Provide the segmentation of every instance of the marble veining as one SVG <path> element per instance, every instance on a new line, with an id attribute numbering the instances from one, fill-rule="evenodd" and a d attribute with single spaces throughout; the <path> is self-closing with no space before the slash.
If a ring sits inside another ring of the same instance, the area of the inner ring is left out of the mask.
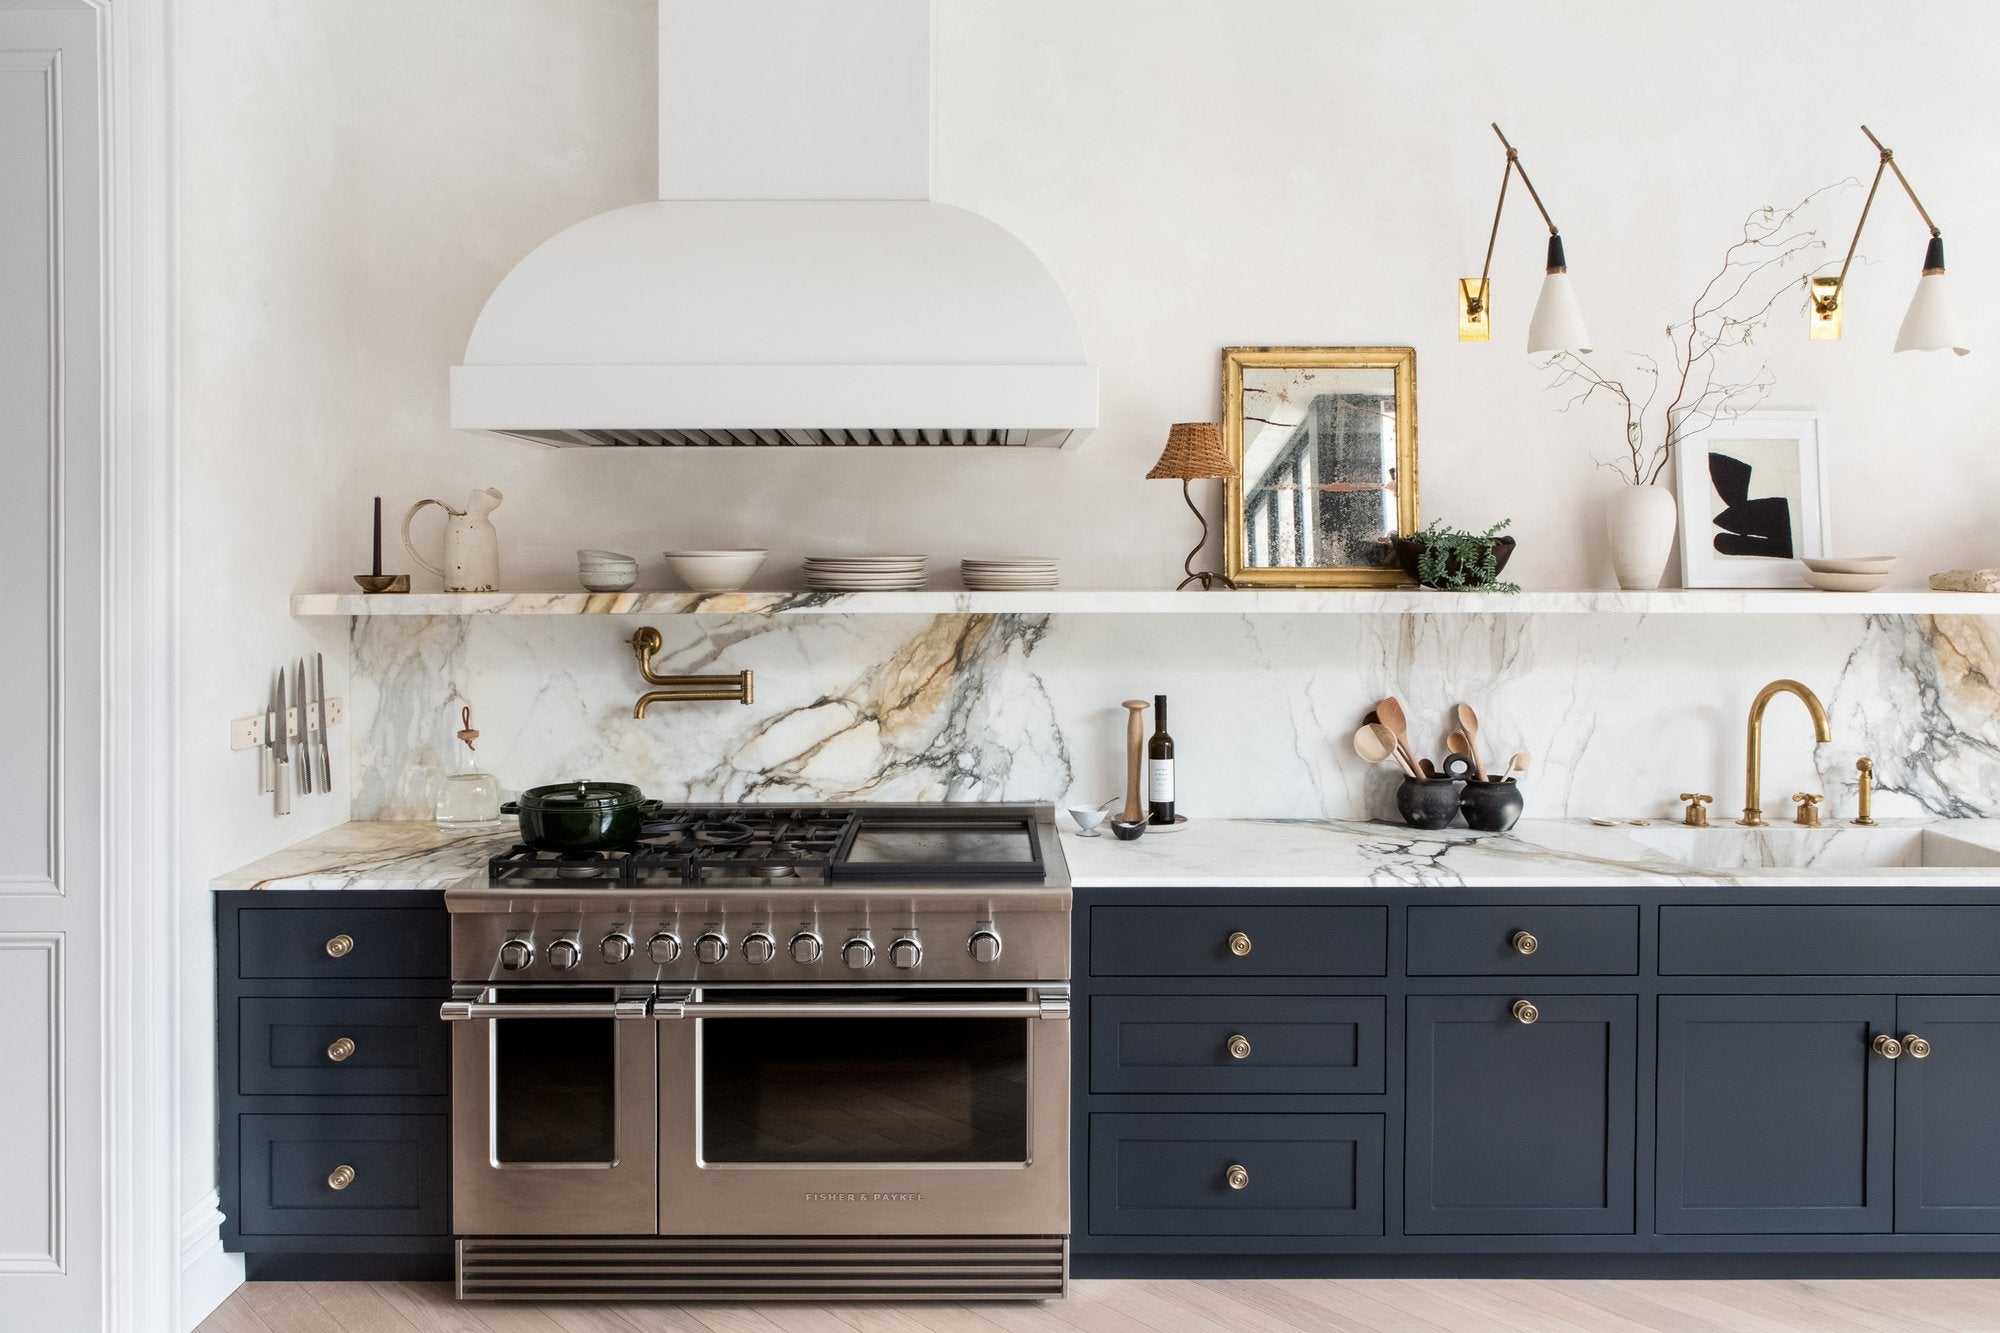
<path id="1" fill-rule="evenodd" d="M 1418 751 L 1440 756 L 1449 707 L 1462 700 L 1478 709 L 1489 763 L 1522 749 L 1535 757 L 1523 784 L 1530 819 L 1673 814 L 1679 791 L 1709 792 L 1717 821 L 1733 820 L 1742 803 L 1744 718 L 1757 687 L 1779 676 L 1803 680 L 1829 704 L 1835 740 L 1815 749 L 1804 712 L 1779 699 L 1767 719 L 1764 808 L 1783 813 L 1794 790 L 1824 791 L 1829 823 L 1853 814 L 1856 757 L 1875 758 L 1878 818 L 2000 816 L 2000 621 L 1986 617 L 1429 614 L 1285 615 L 836 614 L 805 616 L 367 616 L 352 621 L 354 817 L 369 820 L 426 818 L 436 778 L 464 758 L 453 738 L 460 706 L 471 704 L 482 733 L 477 761 L 510 789 L 581 777 L 627 780 L 670 802 L 1001 799 L 1097 804 L 1124 791 L 1122 699 L 1170 695 L 1182 809 L 1197 818 L 1378 819 L 1393 815 L 1396 772 L 1354 758 L 1351 733 L 1373 701 L 1394 692 L 1407 706 Z M 757 673 L 755 704 L 666 704 L 635 722 L 631 704 L 642 689 L 627 642 L 647 622 L 662 632 L 661 671 Z"/>

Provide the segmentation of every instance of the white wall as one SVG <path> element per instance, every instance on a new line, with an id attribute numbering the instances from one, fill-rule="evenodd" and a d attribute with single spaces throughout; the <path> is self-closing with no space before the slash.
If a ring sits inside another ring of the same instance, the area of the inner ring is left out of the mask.
<path id="1" fill-rule="evenodd" d="M 764 581 L 782 581 L 801 554 L 826 545 L 929 549 L 944 562 L 973 551 L 1055 551 L 1079 585 L 1162 586 L 1192 535 L 1174 485 L 1142 481 L 1171 421 L 1216 414 L 1216 349 L 1227 343 L 1408 343 L 1418 348 L 1422 511 L 1470 525 L 1513 516 L 1521 579 L 1548 587 L 1607 581 L 1598 507 L 1620 421 L 1595 405 L 1565 416 L 1520 347 L 1542 262 L 1539 222 L 1516 186 L 1495 263 L 1498 334 L 1489 346 L 1455 342 L 1453 281 L 1478 269 L 1503 158 L 1486 121 L 1508 129 L 1568 239 L 1573 277 L 1602 347 L 1663 351 L 1658 328 L 1690 301 L 1747 212 L 1874 169 L 1864 118 L 1893 145 L 1948 232 L 1955 283 L 1967 299 L 1991 273 L 2000 196 L 1982 148 L 2000 105 L 1986 57 L 2000 20 L 1971 2 L 1927 6 L 1923 22 L 1887 21 L 1874 5 L 1449 3 L 1393 7 L 1312 0 L 939 0 L 937 196 L 1003 222 L 1041 255 L 1067 289 L 1103 378 L 1103 427 L 1079 454 L 552 454 L 447 428 L 445 375 L 499 273 L 566 222 L 654 193 L 649 0 L 411 5 L 393 0 L 252 6 L 197 0 L 195 9 L 228 10 L 249 59 L 296 66 L 283 102 L 225 127 L 227 147 L 272 165 L 241 182 L 303 211 L 325 238 L 300 255 L 303 274 L 340 291 L 339 320 L 267 349 L 297 397 L 289 426 L 338 435 L 348 503 L 311 512 L 315 586 L 342 585 L 360 553 L 357 499 L 379 486 L 394 506 L 494 483 L 510 494 L 499 514 L 509 577 L 525 586 L 568 587 L 573 547 L 608 544 L 655 561 L 663 547 L 729 542 L 775 547 Z M 1765 340 L 1780 380 L 1770 405 L 1827 412 L 1838 546 L 1903 552 L 1900 582 L 2000 555 L 1978 502 L 2000 479 L 1987 431 L 2000 391 L 1974 360 L 1888 353 L 1921 258 L 1924 231 L 1905 199 L 1884 195 L 1850 286 L 1847 340 L 1811 345 L 1789 311 Z M 1842 250 L 1861 202 L 1857 185 L 1822 213 L 1831 247 Z M 252 43 L 254 31 L 282 24 L 290 42 Z"/>

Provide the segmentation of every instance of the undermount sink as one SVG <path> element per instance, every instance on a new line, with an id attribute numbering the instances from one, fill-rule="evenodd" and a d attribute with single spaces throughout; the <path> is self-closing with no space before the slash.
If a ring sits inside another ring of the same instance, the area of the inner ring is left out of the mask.
<path id="1" fill-rule="evenodd" d="M 1629 834 L 1636 842 L 1684 864 L 1707 870 L 1767 869 L 1882 870 L 1909 868 L 1979 868 L 2000 866 L 2000 850 L 1956 838 L 1932 827 L 1909 823 L 1869 827 L 1838 825 L 1808 828 L 1787 824 L 1758 828 L 1725 825 L 1702 827 L 1675 826 L 1632 828 Z"/>

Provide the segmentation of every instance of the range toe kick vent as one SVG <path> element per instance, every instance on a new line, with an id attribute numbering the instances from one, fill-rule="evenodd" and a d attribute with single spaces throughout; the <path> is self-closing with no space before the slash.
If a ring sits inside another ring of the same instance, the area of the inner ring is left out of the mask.
<path id="1" fill-rule="evenodd" d="M 458 1241 L 458 1295 L 467 1300 L 655 1300 L 679 1302 L 717 1300 L 882 1301 L 1023 1301 L 1061 1298 L 1067 1290 L 1067 1238 L 1037 1237 L 875 1237 L 854 1239 L 798 1237 L 595 1239 L 471 1238 Z"/>

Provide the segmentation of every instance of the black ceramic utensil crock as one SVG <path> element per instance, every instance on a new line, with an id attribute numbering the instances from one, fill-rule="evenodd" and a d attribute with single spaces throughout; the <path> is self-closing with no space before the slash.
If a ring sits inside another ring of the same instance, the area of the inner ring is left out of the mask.
<path id="1" fill-rule="evenodd" d="M 583 781 L 534 787 L 523 791 L 518 800 L 502 806 L 502 813 L 518 814 L 522 842 L 539 849 L 558 852 L 586 852 L 627 845 L 637 839 L 645 819 L 662 808 L 661 802 L 644 798 L 638 787 L 627 783 Z"/>
<path id="2" fill-rule="evenodd" d="M 1451 778 L 1417 779 L 1405 777 L 1397 790 L 1397 809 L 1408 826 L 1425 830 L 1440 830 L 1446 828 L 1459 811 L 1459 783 Z"/>
<path id="3" fill-rule="evenodd" d="M 1511 780 L 1497 780 L 1482 781 L 1471 779 L 1466 781 L 1458 803 L 1468 827 L 1479 831 L 1504 832 L 1514 827 L 1524 809 L 1524 799 L 1518 784 Z"/>

